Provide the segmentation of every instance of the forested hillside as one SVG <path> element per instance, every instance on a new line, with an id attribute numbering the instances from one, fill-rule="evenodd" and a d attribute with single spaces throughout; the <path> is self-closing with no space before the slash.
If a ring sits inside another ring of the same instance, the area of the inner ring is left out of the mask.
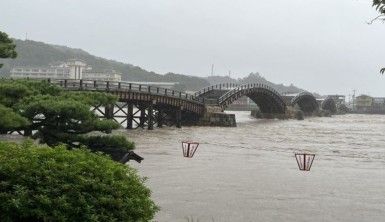
<path id="1" fill-rule="evenodd" d="M 250 73 L 249 75 L 243 78 L 235 79 L 231 78 L 227 76 L 211 76 L 206 78 L 210 83 L 210 85 L 213 85 L 221 83 L 234 83 L 241 84 L 256 83 L 256 82 L 265 84 L 270 86 L 277 90 L 278 92 L 283 93 L 296 93 L 300 92 L 304 90 L 297 87 L 292 84 L 288 86 L 286 86 L 282 84 L 276 84 L 271 82 L 267 80 L 258 73 Z"/>
<path id="2" fill-rule="evenodd" d="M 137 66 L 133 65 L 106 59 L 100 57 L 94 56 L 83 50 L 71 48 L 64 46 L 53 45 L 35 41 L 27 40 L 14 40 L 16 44 L 16 50 L 18 54 L 17 58 L 12 60 L 13 59 L 0 60 L 4 65 L 0 70 L 0 76 L 8 76 L 11 68 L 16 65 L 27 66 L 25 65 L 38 66 L 48 66 L 59 62 L 63 62 L 69 59 L 75 59 L 73 58 L 84 60 L 89 65 L 98 70 L 113 69 L 123 74 L 122 77 L 124 81 L 160 81 L 179 82 L 178 88 L 190 90 L 198 90 L 209 85 L 209 82 L 202 78 L 195 77 L 170 73 L 163 75 L 147 71 Z"/>
<path id="3" fill-rule="evenodd" d="M 260 82 L 271 86 L 275 88 L 280 92 L 284 93 L 288 92 L 295 93 L 303 90 L 292 85 L 288 86 L 284 86 L 283 84 L 275 84 L 268 81 L 257 73 L 250 73 L 247 77 L 239 79 L 234 79 L 227 76 L 213 76 L 205 78 L 172 73 L 168 73 L 163 75 L 148 71 L 133 65 L 106 59 L 92 55 L 81 49 L 76 49 L 63 46 L 54 45 L 30 40 L 15 40 L 18 55 L 16 59 L 0 59 L 0 63 L 4 64 L 3 68 L 0 69 L 0 76 L 8 76 L 10 69 L 14 66 L 49 66 L 49 65 L 67 61 L 69 59 L 79 59 L 83 60 L 94 69 L 98 70 L 113 69 L 122 73 L 122 79 L 125 81 L 153 81 L 157 82 L 161 81 L 166 82 L 180 82 L 175 88 L 179 90 L 197 91 L 210 85 L 221 83 L 230 82 L 243 84 L 248 83 Z"/>

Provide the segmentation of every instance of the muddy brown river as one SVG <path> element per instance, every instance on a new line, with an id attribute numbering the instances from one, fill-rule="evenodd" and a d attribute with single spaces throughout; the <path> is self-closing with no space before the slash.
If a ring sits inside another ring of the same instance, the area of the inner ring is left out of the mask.
<path id="1" fill-rule="evenodd" d="M 147 184 L 151 189 L 153 198 L 162 209 L 156 215 L 155 221 L 297 221 L 385 221 L 385 116 L 375 115 L 345 115 L 328 118 L 309 118 L 303 121 L 291 120 L 257 120 L 249 117 L 249 112 L 235 112 L 238 124 L 237 128 L 201 127 L 166 128 L 151 130 L 119 131 L 136 142 L 137 152 L 145 158 L 141 164 L 130 162 L 142 176 L 148 177 Z M 297 152 L 308 152 L 317 154 L 310 172 L 299 171 L 293 154 Z M 182 157 L 181 140 L 193 140 L 201 143 L 193 159 Z"/>

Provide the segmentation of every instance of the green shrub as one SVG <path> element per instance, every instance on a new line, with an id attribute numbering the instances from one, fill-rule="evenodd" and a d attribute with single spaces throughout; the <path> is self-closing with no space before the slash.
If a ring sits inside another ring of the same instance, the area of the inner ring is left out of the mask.
<path id="1" fill-rule="evenodd" d="M 72 92 L 62 90 L 56 86 L 50 84 L 46 81 L 22 80 L 12 80 L 4 79 L 0 81 L 0 134 L 16 129 L 20 130 L 25 129 L 25 132 L 35 132 L 32 138 L 39 139 L 39 143 L 44 143 L 50 146 L 55 146 L 64 143 L 70 148 L 78 148 L 85 145 L 93 151 L 100 151 L 110 155 L 113 159 L 119 161 L 130 150 L 134 148 L 133 144 L 122 137 L 109 137 L 105 135 L 97 137 L 86 134 L 97 131 L 107 134 L 120 127 L 118 123 L 110 119 L 101 119 L 92 111 L 93 107 L 106 106 L 110 106 L 117 102 L 117 97 L 111 94 L 99 92 L 94 92 L 76 91 Z"/>
<path id="2" fill-rule="evenodd" d="M 0 103 L 6 106 L 10 107 L 14 105 L 22 99 L 30 96 L 39 95 L 50 95 L 57 96 L 62 90 L 56 86 L 50 84 L 46 82 L 41 81 L 25 80 L 12 80 L 4 79 L 0 81 Z"/>
<path id="3" fill-rule="evenodd" d="M 76 149 L 68 150 L 64 147 L 55 147 L 54 149 L 44 146 L 33 145 L 32 143 L 19 144 L 0 142 L 0 221 L 135 221 L 148 221 L 152 219 L 158 208 L 150 198 L 150 190 L 144 186 L 144 180 L 138 176 L 135 170 L 125 165 L 114 162 L 108 157 L 99 153 L 95 154 L 87 150 Z"/>
<path id="4" fill-rule="evenodd" d="M 76 100 L 73 98 L 64 98 L 47 95 L 40 95 L 24 99 L 17 107 L 21 110 L 21 114 L 33 122 L 33 128 L 39 131 L 35 136 L 35 137 L 40 139 L 41 143 L 46 143 L 51 146 L 57 145 L 60 143 L 65 143 L 71 146 L 76 143 L 79 136 L 94 131 L 98 131 L 107 133 L 114 129 L 120 128 L 119 124 L 111 120 L 102 120 L 94 113 L 90 111 L 91 107 L 80 100 Z"/>
<path id="5" fill-rule="evenodd" d="M 128 141 L 124 136 L 113 135 L 109 136 L 104 135 L 102 136 L 83 136 L 79 138 L 79 140 L 81 144 L 86 146 L 90 149 L 95 152 L 102 152 L 106 154 L 110 155 L 113 160 L 118 161 L 122 159 L 125 154 L 129 151 L 134 149 L 135 146 L 133 142 Z"/>
<path id="6" fill-rule="evenodd" d="M 16 113 L 10 108 L 8 108 L 0 104 L 0 133 L 4 133 L 10 130 L 16 130 L 21 129 L 29 125 L 29 121 L 28 120 L 17 113 Z"/>
<path id="7" fill-rule="evenodd" d="M 8 107 L 12 107 L 14 105 L 20 100 L 23 98 L 33 95 L 33 90 L 22 84 L 16 82 L 6 81 L 1 81 L 0 84 L 0 104 L 2 104 Z"/>

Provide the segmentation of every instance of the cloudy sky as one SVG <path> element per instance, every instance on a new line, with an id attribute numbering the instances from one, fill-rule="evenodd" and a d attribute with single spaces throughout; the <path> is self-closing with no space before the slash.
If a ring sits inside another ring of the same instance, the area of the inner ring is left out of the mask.
<path id="1" fill-rule="evenodd" d="M 59 0 L 1 0 L 0 29 L 13 37 L 24 39 L 27 32 L 29 39 L 84 49 L 94 55 L 129 63 L 160 73 L 173 72 L 205 77 L 210 74 L 211 64 L 215 64 L 215 75 L 227 75 L 230 69 L 233 77 L 243 77 L 252 72 L 259 72 L 271 82 L 288 84 L 292 83 L 310 91 L 326 94 L 338 93 L 348 95 L 355 89 L 360 93 L 365 93 L 377 96 L 385 96 L 385 77 L 379 74 L 380 65 L 385 66 L 385 23 L 377 22 L 371 25 L 366 24 L 377 14 L 371 6 L 371 0 L 222 0 Z"/>

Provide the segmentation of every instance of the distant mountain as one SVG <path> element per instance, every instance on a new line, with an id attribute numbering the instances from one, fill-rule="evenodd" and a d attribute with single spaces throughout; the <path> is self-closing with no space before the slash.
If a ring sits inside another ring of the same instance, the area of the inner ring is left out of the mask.
<path id="1" fill-rule="evenodd" d="M 4 64 L 3 68 L 0 69 L 0 76 L 5 76 L 9 75 L 9 72 L 13 66 L 48 66 L 51 64 L 55 64 L 59 62 L 64 62 L 70 59 L 81 59 L 96 70 L 114 69 L 115 70 L 122 73 L 122 79 L 125 81 L 134 81 L 179 82 L 178 89 L 194 91 L 209 86 L 209 82 L 202 78 L 178 74 L 170 73 L 163 75 L 148 71 L 133 65 L 106 59 L 92 55 L 81 49 L 76 49 L 63 46 L 55 45 L 29 40 L 19 40 L 15 40 L 18 55 L 16 59 L 0 59 L 0 63 Z"/>
<path id="2" fill-rule="evenodd" d="M 273 87 L 282 93 L 296 93 L 304 90 L 292 85 L 288 86 L 284 86 L 283 84 L 275 84 L 268 81 L 257 73 L 250 73 L 247 77 L 240 79 L 234 79 L 227 76 L 212 76 L 205 78 L 172 73 L 168 73 L 163 75 L 148 71 L 133 65 L 106 59 L 92 55 L 82 49 L 78 49 L 29 40 L 20 40 L 14 39 L 18 55 L 16 59 L 0 59 L 0 63 L 4 64 L 3 68 L 0 69 L 0 76 L 8 76 L 10 71 L 14 66 L 50 66 L 48 65 L 64 62 L 70 59 L 81 59 L 96 70 L 114 69 L 115 70 L 122 73 L 122 79 L 125 81 L 142 81 L 165 82 L 179 82 L 179 84 L 174 88 L 179 90 L 196 91 L 208 86 L 220 83 L 249 83 L 260 82 L 269 85 Z"/>
<path id="3" fill-rule="evenodd" d="M 207 79 L 205 80 L 209 81 L 210 85 L 214 85 L 222 83 L 237 83 L 237 80 L 229 77 L 230 76 L 210 76 L 205 78 Z"/>
<path id="4" fill-rule="evenodd" d="M 282 84 L 275 84 L 267 80 L 258 73 L 250 73 L 247 77 L 243 78 L 235 79 L 231 78 L 228 76 L 211 76 L 206 78 L 210 83 L 210 85 L 213 85 L 221 83 L 235 83 L 239 84 L 258 83 L 262 83 L 272 87 L 281 93 L 296 93 L 304 91 L 304 90 L 297 87 L 292 84 L 288 86 L 286 86 Z"/>

